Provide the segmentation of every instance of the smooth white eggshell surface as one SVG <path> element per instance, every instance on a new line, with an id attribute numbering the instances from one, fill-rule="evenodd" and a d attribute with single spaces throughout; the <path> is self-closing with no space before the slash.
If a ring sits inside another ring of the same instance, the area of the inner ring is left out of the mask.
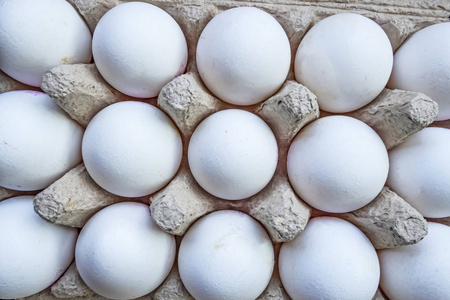
<path id="1" fill-rule="evenodd" d="M 100 20 L 94 32 L 92 45 L 95 62 L 98 69 L 107 82 L 122 93 L 139 98 L 148 98 L 157 96 L 163 86 L 177 76 L 182 74 L 186 68 L 187 58 L 187 45 L 183 32 L 175 20 L 163 10 L 153 5 L 141 2 L 122 3 L 108 11 Z"/>
<path id="2" fill-rule="evenodd" d="M 386 184 L 423 215 L 430 218 L 450 217 L 450 129 L 436 128 L 429 127 L 412 135 L 400 145 L 389 151 L 390 167 L 389 176 Z"/>
<path id="3" fill-rule="evenodd" d="M 291 53 L 289 41 L 283 28 L 271 15 L 257 8 L 245 7 L 240 7 L 227 10 L 214 17 L 207 25 L 202 32 L 197 45 L 197 66 L 202 79 L 208 88 L 219 98 L 229 103 L 237 105 L 251 105 L 262 101 L 273 95 L 281 86 L 287 77 L 291 60 Z"/>
<path id="4" fill-rule="evenodd" d="M 91 46 L 91 32 L 80 15 L 66 0 L 0 0 L 0 69 L 13 78 L 28 85 L 39 87 L 44 74 L 52 68 L 62 64 L 89 63 L 92 57 Z"/>
<path id="5" fill-rule="evenodd" d="M 378 251 L 381 267 L 381 279 L 380 284 L 383 291 L 391 300 L 418 300 L 429 299 L 444 300 L 449 299 L 450 291 L 450 262 L 449 258 L 450 248 L 450 227 L 438 223 L 428 222 L 428 233 L 423 240 L 416 244 L 390 249 L 384 249 Z"/>
<path id="6" fill-rule="evenodd" d="M 46 94 L 34 91 L 13 91 L 0 94 L 0 186 L 10 189 L 28 191 L 44 189 L 71 169 L 81 162 L 81 144 L 83 132 L 83 128 L 73 120 Z"/>
<path id="7" fill-rule="evenodd" d="M 290 181 L 297 194 L 310 205 L 322 211 L 337 213 L 353 211 L 366 205 L 377 196 L 385 184 L 388 174 L 389 166 L 388 153 L 381 139 L 374 130 L 364 123 L 354 118 L 343 116 L 328 116 L 315 121 L 300 131 L 293 141 L 288 152 L 287 168 Z"/>
<path id="8" fill-rule="evenodd" d="M 84 282 L 94 291 L 100 295 L 112 299 L 133 299 L 148 294 L 161 284 L 171 270 L 175 257 L 176 248 L 175 239 L 172 235 L 164 232 L 152 221 L 148 205 L 134 202 L 126 202 L 112 205 L 100 211 L 91 218 L 82 229 L 76 245 L 76 262 L 78 270 Z"/>
<path id="9" fill-rule="evenodd" d="M 126 101 L 113 104 L 100 111 L 90 122 L 83 137 L 82 152 L 85 165 L 88 172 L 96 183 L 106 190 L 117 195 L 127 197 L 138 197 L 150 194 L 160 189 L 170 181 L 177 171 L 181 162 L 182 152 L 182 143 L 180 134 L 170 118 L 159 109 L 149 104 L 135 101 Z"/>
<path id="10" fill-rule="evenodd" d="M 271 179 L 277 166 L 278 154 L 277 142 L 269 126 L 261 119 L 250 112 L 234 109 L 230 109 L 214 113 L 203 121 L 195 130 L 191 138 L 188 151 L 189 166 L 197 182 L 208 192 L 217 197 L 229 200 L 239 200 L 252 196 L 264 188 Z"/>
<path id="11" fill-rule="evenodd" d="M 370 241 L 357 227 L 346 221 L 331 217 L 312 218 L 303 232 L 291 241 L 282 245 L 279 256 L 279 269 L 282 283 L 290 297 L 294 300 L 306 299 L 311 300 L 319 299 L 362 300 L 371 300 L 377 290 L 380 277 L 380 268 L 377 254 Z"/>
<path id="12" fill-rule="evenodd" d="M 295 61 L 295 74 L 297 81 L 309 88 L 317 97 L 320 108 L 326 111 L 339 113 L 352 111 L 362 107 L 372 101 L 383 89 L 388 81 L 392 69 L 393 61 L 392 47 L 387 36 L 380 26 L 371 20 L 358 14 L 347 13 L 330 16 L 319 22 L 309 30 L 302 40 L 297 51 Z"/>
<path id="13" fill-rule="evenodd" d="M 450 47 L 450 23 L 446 22 L 427 27 L 413 34 L 396 52 L 394 58 L 394 64 L 392 74 L 388 84 L 389 88 L 421 92 L 430 97 L 439 104 L 439 114 L 436 120 L 445 120 L 450 119 L 450 54 L 448 50 Z"/>
<path id="14" fill-rule="evenodd" d="M 178 256 L 178 264 L 180 275 L 184 285 L 192 296 L 198 300 L 252 300 L 257 298 L 265 289 L 272 275 L 274 264 L 274 252 L 270 238 L 262 226 L 250 216 L 236 211 L 217 211 L 201 218 L 188 230 L 181 243 Z"/>
<path id="15" fill-rule="evenodd" d="M 47 222 L 35 213 L 33 206 L 33 196 L 20 196 L 4 200 L 0 204 L 0 299 L 12 299 L 26 297 L 44 290 L 59 278 L 70 265 L 74 257 L 75 245 L 78 234 L 77 229 L 54 224 Z"/>

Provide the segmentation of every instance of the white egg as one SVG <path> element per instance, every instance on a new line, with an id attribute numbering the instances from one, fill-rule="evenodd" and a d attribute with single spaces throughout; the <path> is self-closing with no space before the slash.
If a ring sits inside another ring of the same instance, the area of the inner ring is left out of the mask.
<path id="1" fill-rule="evenodd" d="M 187 60 L 187 45 L 183 32 L 175 20 L 163 10 L 151 4 L 140 2 L 122 3 L 108 11 L 100 20 L 94 32 L 92 45 L 95 62 L 98 69 L 107 82 L 122 93 L 139 98 L 148 98 L 157 96 L 164 85 L 185 71 Z"/>
<path id="2" fill-rule="evenodd" d="M 189 166 L 196 181 L 208 192 L 217 197 L 229 200 L 239 200 L 252 196 L 261 190 L 269 183 L 276 169 L 278 157 L 277 141 L 268 125 L 261 119 L 250 112 L 234 109 L 230 109 L 215 113 L 208 117 L 195 129 L 189 144 L 188 154 Z"/>
<path id="3" fill-rule="evenodd" d="M 96 183 L 106 190 L 117 195 L 127 197 L 140 197 L 153 193 L 160 189 L 170 181 L 177 171 L 180 165 L 182 156 L 182 143 L 180 134 L 170 118 L 159 109 L 147 103 L 132 101 L 114 103 L 100 111 L 90 122 L 83 137 L 82 150 L 83 158 L 87 171 Z"/>
<path id="4" fill-rule="evenodd" d="M 291 60 L 291 53 L 289 41 L 283 28 L 271 15 L 259 9 L 250 7 L 240 7 L 227 10 L 214 17 L 207 25 L 202 32 L 198 42 L 196 55 L 198 70 L 206 86 L 219 98 L 229 103 L 237 105 L 251 105 L 262 101 L 273 95 L 281 86 L 287 77 Z"/>
<path id="5" fill-rule="evenodd" d="M 413 206 L 423 215 L 430 218 L 440 218 L 450 216 L 450 130 L 442 128 L 433 128 L 429 127 L 410 136 L 405 142 L 389 151 L 390 168 L 387 185 Z"/>
<path id="6" fill-rule="evenodd" d="M 81 144 L 83 132 L 83 128 L 73 120 L 46 94 L 34 91 L 12 91 L 0 95 L 0 186 L 10 189 L 28 191 L 44 189 L 72 168 L 81 162 Z"/>
<path id="7" fill-rule="evenodd" d="M 381 279 L 380 284 L 383 291 L 390 300 L 422 300 L 426 299 L 441 300 L 445 300 L 449 299 L 450 293 L 450 261 L 449 257 L 450 249 L 450 227 L 438 223 L 428 222 L 428 235 L 421 241 L 417 244 L 390 249 L 386 249 L 378 251 L 381 268 Z"/>
<path id="8" fill-rule="evenodd" d="M 384 88 L 391 73 L 393 62 L 392 48 L 388 37 L 379 25 L 367 18 L 356 14 L 346 13 L 331 16 L 324 19 L 319 22 L 309 30 L 302 40 L 296 53 L 295 66 L 295 74 L 297 81 L 309 88 L 317 97 L 320 108 L 326 111 L 338 113 L 353 111 L 364 106 L 372 101 Z"/>
<path id="9" fill-rule="evenodd" d="M 357 227 L 346 221 L 331 217 L 312 218 L 303 232 L 291 241 L 282 245 L 279 256 L 279 270 L 282 283 L 290 297 L 294 300 L 300 299 L 317 300 L 321 299 L 360 300 L 371 300 L 377 290 L 380 277 L 380 268 L 377 254 L 370 241 Z"/>
<path id="10" fill-rule="evenodd" d="M 77 241 L 75 257 L 78 270 L 84 282 L 95 292 L 104 297 L 112 299 L 134 299 L 148 294 L 161 284 L 170 272 L 175 258 L 176 249 L 175 238 L 171 235 L 164 232 L 152 221 L 148 205 L 134 202 L 126 202 L 112 205 L 95 214 L 84 226 Z"/>
<path id="11" fill-rule="evenodd" d="M 178 258 L 179 271 L 183 283 L 191 295 L 198 300 L 252 300 L 257 298 L 267 286 L 272 275 L 274 264 L 274 252 L 270 238 L 262 226 L 255 220 L 246 214 L 235 211 L 217 211 L 201 218 L 188 230 L 181 243 Z"/>
<path id="12" fill-rule="evenodd" d="M 393 89 L 398 89 L 422 92 L 430 97 L 439 104 L 439 114 L 436 120 L 445 120 L 450 119 L 450 55 L 449 51 L 450 45 L 450 23 L 446 22 L 427 27 L 413 34 L 395 53 L 393 71 L 388 86 Z"/>
<path id="13" fill-rule="evenodd" d="M 36 87 L 40 86 L 43 75 L 52 68 L 62 64 L 89 63 L 92 57 L 91 46 L 91 34 L 85 22 L 71 4 L 63 0 L 0 0 L 0 69 L 10 76 L 19 81 Z"/>
<path id="14" fill-rule="evenodd" d="M 375 198 L 383 187 L 388 176 L 389 164 L 387 151 L 380 137 L 366 124 L 356 119 L 344 116 L 329 116 L 315 121 L 302 130 L 295 138 L 290 147 L 287 160 L 287 168 L 290 181 L 297 194 L 310 205 L 320 210 L 336 213 L 349 212 L 363 207 Z"/>
<path id="15" fill-rule="evenodd" d="M 7 299 L 27 297 L 43 290 L 55 282 L 65 271 L 71 263 L 74 257 L 75 245 L 78 234 L 77 229 L 53 224 L 45 221 L 36 214 L 33 207 L 33 196 L 21 196 L 3 200 L 0 204 L 0 299 Z"/>

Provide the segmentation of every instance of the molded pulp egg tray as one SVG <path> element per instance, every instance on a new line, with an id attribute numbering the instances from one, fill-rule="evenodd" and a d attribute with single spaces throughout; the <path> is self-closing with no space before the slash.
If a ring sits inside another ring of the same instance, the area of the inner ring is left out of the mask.
<path id="1" fill-rule="evenodd" d="M 309 219 L 314 216 L 337 216 L 354 224 L 366 234 L 376 249 L 394 248 L 419 242 L 427 233 L 427 221 L 420 213 L 389 188 L 385 187 L 371 203 L 353 212 L 336 214 L 315 210 L 299 198 L 290 185 L 287 175 L 286 158 L 289 145 L 300 129 L 316 119 L 331 114 L 319 110 L 315 95 L 302 85 L 295 81 L 293 64 L 296 51 L 303 36 L 314 24 L 331 15 L 348 12 L 360 14 L 374 20 L 386 32 L 394 51 L 413 33 L 430 25 L 448 21 L 450 17 L 450 2 L 443 0 L 375 0 L 308 1 L 303 0 L 238 1 L 188 0 L 146 0 L 167 12 L 178 22 L 187 40 L 189 54 L 186 72 L 166 84 L 156 99 L 136 99 L 125 95 L 112 88 L 101 76 L 94 64 L 64 64 L 50 70 L 44 77 L 41 88 L 46 93 L 75 120 L 85 127 L 97 112 L 113 103 L 129 100 L 144 101 L 157 106 L 170 116 L 181 133 L 184 147 L 181 166 L 174 178 L 164 188 L 149 196 L 132 199 L 150 205 L 152 218 L 161 229 L 176 236 L 178 245 L 189 226 L 202 216 L 213 211 L 227 209 L 245 212 L 260 222 L 268 232 L 278 253 L 282 242 L 290 241 L 303 231 Z M 228 9 L 242 6 L 257 7 L 269 13 L 282 25 L 288 36 L 292 52 L 292 63 L 286 82 L 277 93 L 264 102 L 251 106 L 239 107 L 220 101 L 205 86 L 199 77 L 195 59 L 196 48 L 199 37 L 206 24 L 217 14 Z M 229 201 L 216 198 L 202 189 L 191 174 L 187 161 L 187 145 L 196 126 L 210 114 L 228 108 L 239 108 L 255 113 L 268 123 L 277 138 L 279 153 L 278 165 L 274 176 L 268 185 L 256 195 L 243 200 Z M 375 130 L 389 150 L 398 145 L 412 134 L 430 126 L 450 128 L 450 121 L 436 122 L 437 104 L 424 94 L 407 91 L 385 89 L 374 101 L 358 110 L 345 114 L 363 121 Z M 35 211 L 43 218 L 52 223 L 81 228 L 96 212 L 109 205 L 131 199 L 114 195 L 100 188 L 89 176 L 82 162 L 36 196 L 34 201 Z M 49 288 L 25 299 L 104 299 L 85 286 L 73 262 L 68 270 Z M 99 20 L 108 10 L 125 1 L 111 0 L 69 0 L 85 20 L 92 33 Z M 153 293 L 138 299 L 193 299 L 182 285 L 176 263 L 164 282 Z M 277 265 L 268 287 L 257 299 L 290 299 L 280 282 Z M 18 82 L 1 72 L 0 77 L 0 93 L 15 90 L 36 89 Z M 0 201 L 15 196 L 28 194 L 0 187 Z M 379 289 L 374 299 L 388 299 Z M 450 226 L 450 218 L 433 220 Z"/>

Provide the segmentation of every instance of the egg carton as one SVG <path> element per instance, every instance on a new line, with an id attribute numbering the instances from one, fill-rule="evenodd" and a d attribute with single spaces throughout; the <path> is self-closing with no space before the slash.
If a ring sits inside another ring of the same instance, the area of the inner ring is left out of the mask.
<path id="1" fill-rule="evenodd" d="M 175 78 L 164 87 L 156 99 L 136 99 L 122 94 L 110 86 L 100 75 L 94 64 L 61 65 L 52 69 L 44 76 L 41 89 L 49 95 L 74 119 L 85 127 L 96 113 L 110 104 L 126 100 L 144 101 L 158 106 L 170 116 L 179 129 L 183 139 L 184 155 L 180 169 L 171 182 L 161 190 L 147 197 L 135 198 L 131 200 L 149 204 L 152 217 L 161 229 L 176 236 L 178 245 L 182 236 L 193 222 L 209 212 L 225 209 L 239 210 L 252 216 L 265 227 L 274 243 L 276 258 L 282 242 L 289 241 L 302 232 L 311 216 L 336 216 L 351 222 L 363 231 L 377 249 L 391 248 L 418 243 L 427 233 L 427 222 L 422 215 L 386 186 L 369 205 L 350 213 L 336 214 L 326 213 L 313 209 L 295 194 L 289 183 L 286 168 L 286 157 L 289 144 L 299 131 L 311 121 L 329 114 L 319 110 L 315 95 L 294 80 L 293 63 L 286 81 L 279 91 L 263 103 L 247 107 L 238 107 L 222 102 L 209 92 L 199 77 L 195 61 L 196 44 L 202 30 L 213 17 L 226 9 L 242 6 L 251 6 L 259 8 L 273 15 L 286 31 L 294 54 L 304 34 L 316 23 L 327 16 L 351 11 L 365 16 L 380 24 L 388 36 L 394 51 L 413 33 L 427 26 L 446 21 L 450 18 L 450 2 L 443 0 L 375 0 L 308 1 L 304 0 L 238 1 L 144 0 L 165 10 L 178 22 L 186 37 L 189 53 L 188 66 L 185 74 Z M 278 140 L 279 152 L 279 163 L 273 179 L 260 193 L 248 199 L 233 201 L 218 199 L 203 190 L 195 181 L 187 164 L 187 145 L 194 129 L 202 120 L 213 113 L 228 108 L 244 109 L 258 115 L 269 124 Z M 385 89 L 375 100 L 368 105 L 347 115 L 365 122 L 379 134 L 388 150 L 400 144 L 410 135 L 428 126 L 450 127 L 450 121 L 434 122 L 438 112 L 438 105 L 424 94 L 407 91 Z M 81 228 L 93 214 L 106 206 L 131 199 L 114 195 L 100 188 L 88 174 L 84 165 L 80 164 L 37 195 L 34 201 L 36 213 L 52 223 Z M 85 285 L 73 263 L 62 277 L 49 288 L 38 294 L 22 299 L 106 299 L 97 295 Z M 125 1 L 111 0 L 70 0 L 93 31 L 100 18 L 111 8 Z M 165 282 L 152 293 L 139 299 L 193 299 L 184 287 L 175 265 Z M 267 288 L 258 299 L 290 299 L 282 287 L 276 265 L 273 277 Z M 20 83 L 0 73 L 0 92 L 33 88 Z M 0 188 L 0 200 L 26 193 Z M 373 299 L 388 299 L 379 290 Z M 450 226 L 450 218 L 434 220 Z"/>

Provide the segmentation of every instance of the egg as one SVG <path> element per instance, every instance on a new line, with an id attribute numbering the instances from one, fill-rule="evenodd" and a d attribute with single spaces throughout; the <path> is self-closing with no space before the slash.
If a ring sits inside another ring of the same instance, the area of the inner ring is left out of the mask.
<path id="1" fill-rule="evenodd" d="M 148 294 L 161 284 L 170 272 L 175 258 L 176 247 L 174 236 L 164 232 L 152 221 L 148 205 L 134 202 L 126 202 L 112 205 L 95 214 L 84 226 L 77 241 L 75 254 L 78 271 L 83 280 L 93 291 L 102 296 L 111 299 L 134 299 Z"/>
<path id="2" fill-rule="evenodd" d="M 0 94 L 0 186 L 14 190 L 29 191 L 44 189 L 71 169 L 81 162 L 81 142 L 84 129 L 73 120 L 47 95 L 41 92 L 33 91 L 12 91 Z"/>
<path id="3" fill-rule="evenodd" d="M 0 299 L 12 299 L 26 297 L 44 290 L 60 277 L 70 265 L 74 257 L 75 245 L 78 234 L 77 229 L 53 224 L 45 221 L 36 214 L 33 207 L 33 196 L 18 196 L 0 202 L 0 285 Z"/>
<path id="4" fill-rule="evenodd" d="M 390 249 L 383 249 L 378 252 L 381 266 L 381 280 L 380 284 L 383 291 L 390 300 L 417 300 L 430 299 L 443 300 L 448 299 L 450 292 L 450 262 L 449 258 L 450 248 L 450 227 L 438 223 L 428 222 L 428 233 L 423 240 L 416 244 Z"/>
<path id="5" fill-rule="evenodd" d="M 380 267 L 376 251 L 369 240 L 357 227 L 346 221 L 332 217 L 321 217 L 311 219 L 303 232 L 291 241 L 282 245 L 279 256 L 279 270 L 282 283 L 290 297 L 294 300 L 300 299 L 317 300 L 321 299 L 360 300 L 371 300 L 377 290 L 380 277 Z"/>
<path id="6" fill-rule="evenodd" d="M 106 81 L 119 91 L 130 96 L 141 98 L 148 98 L 157 96 L 164 85 L 185 71 L 187 60 L 187 44 L 182 30 L 173 18 L 163 10 L 153 5 L 141 2 L 122 3 L 108 11 L 100 20 L 94 32 L 92 44 L 93 54 L 97 68 Z"/>
<path id="7" fill-rule="evenodd" d="M 350 13 L 344 13 L 331 16 L 324 19 L 319 22 L 309 30 L 302 40 L 297 51 L 295 61 L 295 76 L 297 81 L 304 85 L 316 95 L 320 109 L 330 112 L 339 113 L 352 111 L 362 107 L 371 102 L 385 87 L 391 73 L 393 62 L 392 46 L 387 36 L 380 26 L 371 20 L 361 15 Z"/>
<path id="8" fill-rule="evenodd" d="M 360 208 L 372 201 L 380 192 L 386 181 L 389 169 L 389 163 L 387 151 L 380 137 L 368 125 L 354 118 L 343 116 L 328 116 L 315 121 L 300 131 L 290 146 L 287 161 L 287 168 L 289 179 L 296 193 L 311 206 L 323 211 L 335 213 L 349 212 Z"/>
<path id="9" fill-rule="evenodd" d="M 450 130 L 442 128 L 435 128 L 429 127 L 412 135 L 400 145 L 389 151 L 390 168 L 387 185 L 420 212 L 423 216 L 431 218 L 441 218 L 450 216 L 450 159 L 449 155 L 450 147 Z"/>
<path id="10" fill-rule="evenodd" d="M 268 284 L 272 274 L 274 265 L 274 253 L 272 244 L 268 235 L 261 225 L 251 217 L 243 213 L 235 211 L 217 211 L 203 217 L 195 223 L 186 233 L 181 243 L 178 256 L 178 265 L 182 282 L 191 295 L 197 300 L 252 300 L 257 298 L 264 290 Z"/>
<path id="11" fill-rule="evenodd" d="M 71 4 L 63 0 L 0 0 L 0 69 L 13 78 L 28 85 L 39 87 L 44 74 L 52 68 L 64 64 L 89 63 L 92 57 L 91 46 L 91 34 L 85 22 Z"/>
<path id="12" fill-rule="evenodd" d="M 398 89 L 421 92 L 430 97 L 439 104 L 439 112 L 437 120 L 445 120 L 450 119 L 450 100 L 448 96 L 450 93 L 450 55 L 448 51 L 450 47 L 450 23 L 446 22 L 429 26 L 415 33 L 407 40 L 403 44 L 395 53 L 393 71 L 388 86 L 393 89 Z"/>
<path id="13" fill-rule="evenodd" d="M 277 165 L 278 155 L 277 141 L 268 125 L 261 119 L 250 112 L 234 109 L 228 109 L 213 114 L 199 124 L 191 138 L 188 149 L 188 159 L 190 168 L 194 177 L 201 187 L 214 196 L 228 200 L 240 200 L 251 196 L 257 193 L 267 185 L 273 176 Z"/>
<path id="14" fill-rule="evenodd" d="M 126 101 L 113 104 L 100 111 L 90 122 L 83 137 L 82 152 L 84 163 L 89 174 L 97 184 L 106 190 L 114 194 L 126 197 L 141 197 L 155 192 L 167 184 L 173 177 L 180 166 L 182 155 L 182 143 L 180 134 L 170 118 L 159 109 L 147 103 L 134 101 Z"/>
<path id="15" fill-rule="evenodd" d="M 222 100 L 232 104 L 245 106 L 255 104 L 269 98 L 281 87 L 287 76 L 290 67 L 291 57 L 290 43 L 284 30 L 278 22 L 269 14 L 259 9 L 250 7 L 239 7 L 224 11 L 213 18 L 206 26 L 202 32 L 197 45 L 196 56 L 198 70 L 201 77 L 208 89 Z"/>

